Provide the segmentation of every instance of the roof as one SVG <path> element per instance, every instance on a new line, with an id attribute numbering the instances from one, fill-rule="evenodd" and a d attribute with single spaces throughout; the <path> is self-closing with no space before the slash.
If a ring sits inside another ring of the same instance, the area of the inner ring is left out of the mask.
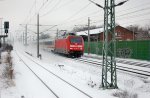
<path id="1" fill-rule="evenodd" d="M 103 32 L 103 28 L 96 28 L 98 29 L 94 29 L 90 30 L 90 34 L 97 34 Z M 76 35 L 86 35 L 87 37 L 88 33 L 88 30 L 86 30 L 84 31 L 76 32 Z"/>
<path id="2" fill-rule="evenodd" d="M 98 34 L 103 32 L 104 30 L 104 28 L 96 28 L 98 29 L 94 29 L 90 30 L 90 34 Z M 82 35 L 83 37 L 83 35 L 87 36 L 88 34 L 88 30 L 86 30 L 84 31 L 76 32 L 76 35 Z M 123 27 L 119 25 L 117 25 L 116 28 L 119 28 L 117 27 L 122 28 L 131 32 L 133 31 L 128 30 L 128 29 Z"/>

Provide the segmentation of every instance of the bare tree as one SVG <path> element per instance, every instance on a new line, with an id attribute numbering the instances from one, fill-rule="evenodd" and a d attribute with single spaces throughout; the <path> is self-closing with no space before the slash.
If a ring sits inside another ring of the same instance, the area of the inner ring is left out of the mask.
<path id="1" fill-rule="evenodd" d="M 138 40 L 146 40 L 150 39 L 149 29 L 150 27 L 149 26 L 145 27 L 147 26 L 143 27 L 139 27 L 138 25 L 131 25 L 125 28 L 127 28 L 127 29 L 135 33 L 135 39 Z"/>
<path id="2" fill-rule="evenodd" d="M 46 34 L 44 34 L 42 33 L 39 38 L 39 39 L 43 39 L 50 38 L 50 35 Z"/>

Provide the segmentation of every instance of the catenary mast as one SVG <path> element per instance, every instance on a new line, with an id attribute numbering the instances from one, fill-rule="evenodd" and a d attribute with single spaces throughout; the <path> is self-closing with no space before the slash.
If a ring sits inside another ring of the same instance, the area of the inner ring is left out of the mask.
<path id="1" fill-rule="evenodd" d="M 117 88 L 117 84 L 116 67 L 116 59 L 115 61 L 116 55 L 116 50 L 115 29 L 115 0 L 105 0 L 104 13 L 104 25 L 103 42 L 103 54 L 102 71 L 102 87 L 105 89 L 113 88 L 111 89 Z"/>

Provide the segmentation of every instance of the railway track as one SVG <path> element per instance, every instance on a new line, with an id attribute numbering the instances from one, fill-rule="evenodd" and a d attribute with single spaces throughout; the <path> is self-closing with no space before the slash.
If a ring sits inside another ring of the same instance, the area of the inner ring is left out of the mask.
<path id="1" fill-rule="evenodd" d="M 123 71 L 136 74 L 141 76 L 145 76 L 149 77 L 150 75 L 150 71 L 146 71 L 138 69 L 126 67 L 120 66 L 118 65 L 116 66 L 117 70 Z M 102 66 L 102 62 L 101 61 L 97 61 L 91 60 L 84 58 L 78 58 L 74 59 L 74 60 L 86 63 L 91 64 L 94 66 L 101 67 Z"/>
<path id="2" fill-rule="evenodd" d="M 121 63 L 126 64 L 137 66 L 150 68 L 150 64 L 146 63 L 136 62 L 138 61 L 133 61 L 121 60 L 117 60 L 117 63 Z"/>
<path id="3" fill-rule="evenodd" d="M 56 98 L 60 98 L 48 85 L 35 73 L 28 65 L 19 55 L 20 54 L 16 53 L 19 58 L 30 71 L 37 77 L 48 90 L 52 93 L 53 93 Z"/>
<path id="4" fill-rule="evenodd" d="M 58 78 L 55 80 L 57 80 L 63 84 L 59 86 L 61 87 L 64 83 L 65 84 L 69 85 L 63 89 L 65 90 L 62 90 L 62 92 L 71 88 L 72 89 L 74 89 L 72 90 L 76 92 L 74 93 L 80 93 L 80 96 L 82 96 L 82 98 L 94 98 L 85 92 L 81 90 L 72 84 L 68 82 L 62 78 L 51 71 L 47 69 L 40 64 L 35 61 L 27 56 L 25 54 L 24 56 L 33 63 L 37 65 L 40 69 L 46 71 L 48 74 L 49 72 L 49 76 L 47 73 L 48 78 L 50 76 L 56 77 L 54 78 Z M 55 88 L 50 87 L 48 83 L 44 82 L 46 81 L 42 79 L 37 73 L 38 72 L 36 72 L 31 68 L 32 67 L 28 65 L 30 64 L 28 64 L 21 58 L 17 52 L 16 53 L 17 55 L 21 60 L 29 69 L 43 84 L 43 86 L 44 84 L 46 88 L 47 87 L 51 93 L 53 93 L 56 98 L 68 98 L 68 96 L 67 97 L 63 97 L 62 95 L 55 93 L 57 92 L 53 89 Z M 68 94 L 68 92 L 66 93 Z M 72 93 L 73 95 L 73 92 Z"/>
<path id="5" fill-rule="evenodd" d="M 116 62 L 119 63 L 131 65 L 137 66 L 150 68 L 150 63 L 147 63 L 135 61 L 124 60 L 120 59 L 116 59 Z M 102 57 L 97 57 L 96 59 L 102 60 Z M 84 56 L 87 58 L 96 58 L 94 57 Z"/>
<path id="6" fill-rule="evenodd" d="M 146 71 L 134 68 L 125 67 L 117 65 L 116 68 L 117 66 L 117 70 L 118 70 L 130 73 L 137 74 L 137 75 L 149 77 L 150 75 L 150 71 Z M 136 62 L 138 61 L 132 61 L 124 60 L 116 59 L 116 62 L 119 63 L 131 65 L 142 67 L 150 68 L 150 64 L 146 63 Z M 91 64 L 94 66 L 101 67 L 102 66 L 102 62 L 100 61 L 85 59 L 88 58 L 92 58 L 94 57 L 83 56 L 87 58 L 76 58 L 72 59 L 74 60 L 86 63 Z M 103 60 L 102 59 L 102 57 L 98 58 L 95 59 Z"/>

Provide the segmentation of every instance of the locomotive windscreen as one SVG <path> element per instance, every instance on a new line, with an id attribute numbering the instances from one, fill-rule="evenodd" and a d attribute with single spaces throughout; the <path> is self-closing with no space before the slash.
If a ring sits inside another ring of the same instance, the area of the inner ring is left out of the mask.
<path id="1" fill-rule="evenodd" d="M 82 38 L 80 37 L 72 37 L 71 39 L 70 37 L 70 42 L 73 43 L 82 43 Z"/>

